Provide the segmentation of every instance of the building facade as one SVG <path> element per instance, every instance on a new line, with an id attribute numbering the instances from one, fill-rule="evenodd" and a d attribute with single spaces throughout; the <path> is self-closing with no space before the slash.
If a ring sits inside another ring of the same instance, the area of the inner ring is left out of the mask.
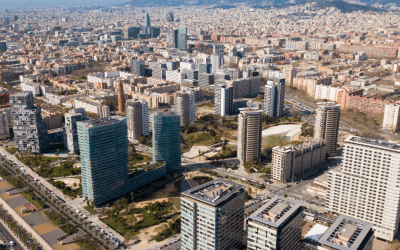
<path id="1" fill-rule="evenodd" d="M 280 196 L 275 196 L 267 202 L 251 215 L 249 217 L 247 223 L 247 249 L 252 250 L 291 250 L 302 249 L 301 244 L 301 238 L 303 222 L 303 212 L 302 203 L 300 202 L 284 198 Z"/>
<path id="2" fill-rule="evenodd" d="M 85 109 L 86 112 L 88 112 L 96 114 L 101 118 L 108 117 L 110 116 L 110 109 L 108 106 L 100 104 L 99 102 L 94 101 L 86 99 L 81 99 L 83 98 L 79 99 L 76 99 L 74 102 L 74 108 L 81 108 Z"/>
<path id="3" fill-rule="evenodd" d="M 261 155 L 262 133 L 262 111 L 257 109 L 252 109 L 246 108 L 241 110 L 240 114 L 238 116 L 238 133 L 237 156 L 241 164 L 245 162 L 252 161 L 255 159 L 259 159 Z"/>
<path id="4" fill-rule="evenodd" d="M 181 126 L 188 126 L 190 123 L 195 122 L 195 93 L 193 92 L 187 91 L 189 92 L 183 92 L 177 93 L 176 102 L 177 100 L 176 109 L 177 107 L 177 112 L 181 117 Z"/>
<path id="5" fill-rule="evenodd" d="M 228 115 L 232 115 L 233 113 L 233 87 L 228 87 L 222 86 L 221 88 L 217 88 L 215 91 L 215 99 L 214 101 L 215 109 L 214 113 L 223 116 Z"/>
<path id="6" fill-rule="evenodd" d="M 142 119 L 143 115 L 142 109 L 142 105 L 139 101 L 131 99 L 126 102 L 127 128 L 128 126 L 128 138 L 137 140 L 142 137 L 143 137 L 144 133 L 143 132 L 143 123 Z"/>
<path id="7" fill-rule="evenodd" d="M 386 240 L 392 241 L 397 233 L 399 225 L 400 213 L 400 199 L 399 195 L 400 191 L 399 181 L 400 177 L 400 149 L 399 145 L 373 139 L 353 136 L 351 136 L 345 140 L 343 151 L 343 157 L 341 170 L 333 170 L 329 172 L 329 184 L 327 194 L 326 207 L 328 211 L 335 212 L 355 218 L 373 224 L 374 236 Z"/>
<path id="8" fill-rule="evenodd" d="M 400 127 L 400 115 L 399 117 L 400 111 L 400 105 L 396 104 L 387 104 L 385 105 L 385 109 L 382 127 L 383 129 L 387 129 L 394 132 L 398 131 Z"/>
<path id="9" fill-rule="evenodd" d="M 279 79 L 277 78 L 272 81 L 268 81 L 266 86 L 265 84 L 264 95 L 264 107 L 266 115 L 270 116 L 271 117 L 279 117 L 283 116 L 284 101 L 285 93 L 285 81 L 284 77 Z"/>
<path id="10" fill-rule="evenodd" d="M 8 116 L 7 112 L 3 111 L 1 111 L 0 114 L 0 139 L 6 139 L 11 138 L 11 136 L 9 128 L 8 120 Z"/>
<path id="11" fill-rule="evenodd" d="M 69 152 L 79 155 L 80 154 L 78 138 L 77 123 L 78 121 L 82 121 L 86 119 L 85 115 L 85 111 L 82 107 L 78 109 L 73 109 L 64 115 L 65 119 L 65 122 L 63 128 L 64 147 L 69 150 Z"/>
<path id="12" fill-rule="evenodd" d="M 183 192 L 182 191 L 181 206 L 181 233 L 182 237 L 181 248 L 185 250 L 207 250 L 211 249 L 216 250 L 222 249 L 239 248 L 244 241 L 243 223 L 244 219 L 244 212 L 245 190 L 242 185 L 222 179 L 217 179 Z"/>
<path id="13" fill-rule="evenodd" d="M 317 103 L 318 107 L 316 111 L 315 119 L 314 132 L 314 140 L 324 140 L 327 147 L 326 152 L 328 157 L 332 157 L 336 156 L 336 149 L 337 145 L 338 133 L 340 121 L 340 106 L 332 102 L 327 102 L 323 103 Z"/>
<path id="14" fill-rule="evenodd" d="M 167 172 L 172 172 L 181 170 L 181 122 L 181 118 L 179 114 L 174 111 L 170 111 L 168 112 L 160 112 L 152 113 L 151 119 L 152 125 L 152 137 L 153 163 L 160 161 L 165 161 L 167 168 Z"/>
<path id="15" fill-rule="evenodd" d="M 182 51 L 186 51 L 187 47 L 187 27 L 179 27 L 178 30 L 178 49 Z"/>
<path id="16" fill-rule="evenodd" d="M 218 56 L 218 68 L 222 66 L 223 64 L 224 66 L 224 45 L 222 44 L 214 44 L 213 47 L 213 54 L 219 55 Z"/>
<path id="17" fill-rule="evenodd" d="M 12 95 L 10 103 L 13 107 L 12 111 L 12 115 L 14 138 L 16 144 L 20 152 L 30 152 L 35 154 L 39 154 L 44 152 L 49 146 L 47 125 L 43 122 L 41 114 L 41 107 L 35 107 L 32 92 L 21 92 Z"/>

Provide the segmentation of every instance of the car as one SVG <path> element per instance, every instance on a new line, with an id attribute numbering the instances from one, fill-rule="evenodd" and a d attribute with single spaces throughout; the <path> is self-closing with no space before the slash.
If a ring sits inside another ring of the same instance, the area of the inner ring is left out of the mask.
<path id="1" fill-rule="evenodd" d="M 13 246 L 16 244 L 12 241 L 10 241 L 10 245 Z"/>

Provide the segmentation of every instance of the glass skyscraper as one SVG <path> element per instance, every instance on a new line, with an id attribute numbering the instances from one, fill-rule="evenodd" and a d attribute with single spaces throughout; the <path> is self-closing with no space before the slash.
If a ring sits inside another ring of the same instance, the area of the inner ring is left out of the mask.
<path id="1" fill-rule="evenodd" d="M 183 27 L 183 26 L 178 28 L 178 49 L 182 51 L 186 51 L 187 45 L 187 27 Z"/>
<path id="2" fill-rule="evenodd" d="M 171 111 L 167 112 L 158 112 L 152 114 L 152 126 L 153 134 L 152 138 L 153 158 L 153 164 L 157 161 L 165 161 L 167 168 L 167 172 L 177 171 L 181 170 L 181 129 L 180 122 L 181 118 L 176 111 Z"/>

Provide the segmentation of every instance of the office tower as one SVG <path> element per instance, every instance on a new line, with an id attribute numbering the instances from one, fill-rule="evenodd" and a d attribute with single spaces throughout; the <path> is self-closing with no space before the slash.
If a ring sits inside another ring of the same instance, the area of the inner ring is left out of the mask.
<path id="1" fill-rule="evenodd" d="M 304 179 L 315 172 L 326 161 L 326 146 L 324 141 L 310 141 L 296 146 L 292 145 L 282 146 L 277 146 L 272 149 L 272 178 L 281 182 L 295 180 Z"/>
<path id="2" fill-rule="evenodd" d="M 383 129 L 387 129 L 395 132 L 399 130 L 400 126 L 400 105 L 396 104 L 386 104 L 385 107 L 383 122 L 382 127 Z"/>
<path id="3" fill-rule="evenodd" d="M 143 134 L 144 136 L 148 136 L 149 134 L 149 118 L 148 109 L 148 105 L 147 101 L 142 99 L 138 99 L 142 106 L 142 124 Z"/>
<path id="4" fill-rule="evenodd" d="M 172 37 L 172 47 L 175 48 L 179 48 L 178 45 L 179 30 L 173 30 Z"/>
<path id="5" fill-rule="evenodd" d="M 178 49 L 182 51 L 186 51 L 187 45 L 187 27 L 179 27 L 178 30 Z"/>
<path id="6" fill-rule="evenodd" d="M 238 116 L 238 133 L 237 156 L 241 164 L 245 162 L 252 161 L 260 158 L 261 151 L 262 135 L 262 121 L 261 110 L 247 108 L 242 110 Z"/>
<path id="7" fill-rule="evenodd" d="M 244 216 L 245 186 L 223 179 L 216 179 L 181 193 L 181 232 L 182 238 L 181 247 L 183 250 L 206 249 L 212 249 L 216 250 L 223 249 L 238 249 L 244 241 L 243 226 Z"/>
<path id="8" fill-rule="evenodd" d="M 73 109 L 64 115 L 65 119 L 64 128 L 63 126 L 64 147 L 70 151 L 70 153 L 79 155 L 80 154 L 78 138 L 77 126 L 77 122 L 85 120 L 85 109 L 81 108 L 76 108 L 78 109 Z"/>
<path id="9" fill-rule="evenodd" d="M 329 172 L 329 174 L 326 206 L 328 210 L 372 223 L 375 231 L 375 236 L 382 239 L 392 241 L 397 233 L 399 224 L 400 210 L 399 204 L 400 200 L 399 194 L 400 192 L 399 180 L 400 176 L 400 146 L 398 145 L 374 139 L 353 136 L 349 136 L 345 141 L 343 149 L 343 157 L 341 170 L 334 170 Z"/>
<path id="10" fill-rule="evenodd" d="M 170 12 L 166 14 L 166 18 L 167 22 L 174 22 L 174 14 L 171 12 Z"/>
<path id="11" fill-rule="evenodd" d="M 326 102 L 324 103 L 317 103 L 318 107 L 316 111 L 315 119 L 314 132 L 314 139 L 319 140 L 324 140 L 327 147 L 327 157 L 336 157 L 336 150 L 338 134 L 340 119 L 340 105 L 338 105 L 333 102 Z"/>
<path id="12" fill-rule="evenodd" d="M 228 87 L 222 86 L 221 88 L 217 88 L 215 91 L 215 99 L 214 101 L 215 109 L 214 113 L 218 114 L 222 116 L 228 115 L 232 115 L 233 113 L 233 87 Z"/>
<path id="13" fill-rule="evenodd" d="M 145 17 L 144 26 L 146 27 L 150 27 L 151 26 L 150 22 L 150 18 L 148 13 L 146 13 Z"/>
<path id="14" fill-rule="evenodd" d="M 7 48 L 6 41 L 0 41 L 0 52 L 3 52 L 7 50 Z"/>
<path id="15" fill-rule="evenodd" d="M 344 215 L 340 215 L 335 221 L 319 239 L 318 242 L 318 249 L 335 250 L 353 249 L 356 250 L 373 250 L 373 245 L 374 233 L 372 229 L 372 224 Z"/>
<path id="16" fill-rule="evenodd" d="M 153 132 L 152 137 L 153 163 L 157 161 L 165 161 L 167 168 L 167 172 L 177 171 L 181 170 L 181 129 L 180 122 L 181 118 L 179 114 L 174 111 L 167 112 L 160 112 L 152 113 L 151 119 Z"/>
<path id="17" fill-rule="evenodd" d="M 190 123 L 195 122 L 195 93 L 193 92 L 184 92 L 180 91 L 182 92 L 177 93 L 176 97 L 177 107 L 177 112 L 181 117 L 181 126 L 188 126 Z"/>
<path id="18" fill-rule="evenodd" d="M 9 130 L 8 119 L 7 115 L 8 116 L 6 111 L 0 111 L 0 139 L 6 139 L 11 137 L 10 131 Z"/>
<path id="19" fill-rule="evenodd" d="M 119 112 L 124 112 L 125 101 L 124 96 L 123 81 L 119 81 L 117 85 L 118 95 L 118 106 Z"/>
<path id="20" fill-rule="evenodd" d="M 303 210 L 301 202 L 288 199 L 279 196 L 275 196 L 267 202 L 249 217 L 247 223 L 247 249 L 252 250 L 263 250 L 267 249 L 288 250 L 293 250 L 302 249 L 301 244 L 301 239 L 303 220 Z"/>
<path id="21" fill-rule="evenodd" d="M 211 73 L 216 73 L 218 70 L 220 66 L 220 64 L 219 55 L 217 54 L 212 54 L 211 57 L 211 61 L 212 69 Z"/>
<path id="22" fill-rule="evenodd" d="M 143 123 L 142 119 L 143 115 L 142 108 L 142 104 L 137 100 L 128 100 L 126 103 L 127 120 L 128 134 L 128 138 L 137 140 L 143 136 Z"/>
<path id="23" fill-rule="evenodd" d="M 166 175 L 166 166 L 164 162 L 156 162 L 131 173 L 128 172 L 128 149 L 127 126 L 126 118 L 118 116 L 109 117 L 77 122 L 78 134 L 78 139 L 80 147 L 80 151 L 82 175 L 82 195 L 90 201 L 94 201 L 98 205 L 125 195 L 138 188 L 162 177 Z"/>
<path id="24" fill-rule="evenodd" d="M 219 58 L 218 61 L 218 67 L 222 67 L 220 66 L 224 65 L 224 45 L 222 44 L 214 44 L 213 47 L 213 54 L 217 54 Z"/>
<path id="25" fill-rule="evenodd" d="M 12 107 L 12 116 L 13 126 L 14 140 L 20 152 L 30 152 L 35 154 L 39 154 L 46 150 L 49 146 L 47 125 L 42 120 L 41 111 L 41 107 L 35 107 L 32 92 L 22 92 L 11 95 L 10 103 Z"/>
<path id="26" fill-rule="evenodd" d="M 137 35 L 140 34 L 140 27 L 129 27 L 128 30 L 128 38 L 132 38 L 137 39 Z"/>
<path id="27" fill-rule="evenodd" d="M 285 91 L 285 79 L 281 78 L 279 79 L 277 78 L 272 81 L 268 81 L 264 91 L 264 107 L 266 115 L 267 115 L 271 117 L 279 117 L 283 116 L 284 101 Z"/>
<path id="28" fill-rule="evenodd" d="M 145 65 L 144 61 L 142 61 L 138 59 L 132 59 L 130 63 L 131 69 L 131 73 L 140 76 L 145 76 Z"/>
<path id="29" fill-rule="evenodd" d="M 208 63 L 200 63 L 199 66 L 199 73 L 209 73 L 207 74 L 211 73 L 212 69 L 212 64 Z"/>

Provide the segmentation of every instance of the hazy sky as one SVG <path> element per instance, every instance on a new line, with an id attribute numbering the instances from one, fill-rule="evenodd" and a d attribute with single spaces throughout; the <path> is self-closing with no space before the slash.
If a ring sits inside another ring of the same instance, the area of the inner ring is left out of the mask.
<path id="1" fill-rule="evenodd" d="M 0 0 L 0 8 L 13 8 L 36 7 L 58 7 L 63 6 L 67 7 L 76 6 L 101 6 L 119 4 L 129 1 L 127 0 Z"/>

